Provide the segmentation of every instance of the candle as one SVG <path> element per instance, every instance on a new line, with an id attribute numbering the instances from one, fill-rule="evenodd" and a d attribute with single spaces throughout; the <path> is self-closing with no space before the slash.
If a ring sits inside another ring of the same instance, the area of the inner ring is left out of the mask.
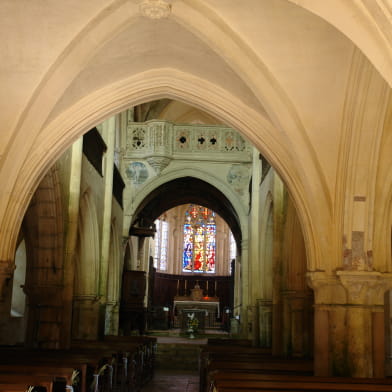
<path id="1" fill-rule="evenodd" d="M 214 295 L 216 296 L 217 290 L 217 282 L 215 279 L 215 291 L 214 289 L 215 293 Z"/>
<path id="2" fill-rule="evenodd" d="M 179 288 L 179 278 L 177 281 L 177 292 Z"/>
<path id="3" fill-rule="evenodd" d="M 187 286 L 187 280 L 185 280 L 185 286 L 184 287 L 186 292 Z"/>
<path id="4" fill-rule="evenodd" d="M 207 293 L 208 295 L 208 279 L 206 282 L 206 287 Z"/>

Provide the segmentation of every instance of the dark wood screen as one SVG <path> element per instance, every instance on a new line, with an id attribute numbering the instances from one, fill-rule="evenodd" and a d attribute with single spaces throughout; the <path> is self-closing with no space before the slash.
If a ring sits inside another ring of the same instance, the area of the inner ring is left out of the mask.
<path id="1" fill-rule="evenodd" d="M 182 296 L 190 294 L 196 283 L 203 289 L 203 295 L 211 297 L 219 297 L 220 305 L 220 309 L 230 308 L 232 311 L 233 301 L 233 280 L 231 276 L 224 277 L 214 276 L 198 276 L 194 275 L 188 276 L 183 276 L 159 273 L 155 273 L 154 288 L 152 302 L 154 306 L 166 306 L 172 309 L 174 296 L 178 295 Z"/>

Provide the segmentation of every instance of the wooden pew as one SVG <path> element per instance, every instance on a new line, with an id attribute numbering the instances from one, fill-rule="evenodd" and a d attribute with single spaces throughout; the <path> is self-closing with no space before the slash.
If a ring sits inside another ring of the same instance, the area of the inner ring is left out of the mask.
<path id="1" fill-rule="evenodd" d="M 28 367 L 36 367 L 35 371 L 44 374 L 53 365 L 56 369 L 56 377 L 65 376 L 61 369 L 68 368 L 71 374 L 73 370 L 78 370 L 80 374 L 80 385 L 75 387 L 75 392 L 90 392 L 90 386 L 95 382 L 95 392 L 109 392 L 114 388 L 124 391 L 140 389 L 143 384 L 152 377 L 156 343 L 156 338 L 144 337 L 109 337 L 104 341 L 86 342 L 76 341 L 71 350 L 60 350 L 26 349 L 22 347 L 0 347 L 0 375 L 2 372 L 1 367 L 10 364 L 17 373 Z M 67 385 L 71 383 L 69 373 L 67 379 Z M 12 370 L 3 367 L 3 373 Z M 103 369 L 102 374 L 97 375 L 98 371 Z"/>
<path id="2" fill-rule="evenodd" d="M 153 376 L 155 360 L 155 356 L 157 339 L 155 337 L 137 336 L 105 336 L 104 341 L 74 341 L 72 346 L 76 349 L 77 346 L 79 349 L 112 351 L 117 360 L 114 370 L 114 382 L 123 389 L 127 386 L 131 389 L 139 389 L 149 381 Z"/>
<path id="3" fill-rule="evenodd" d="M 270 392 L 274 391 L 285 392 L 299 392 L 310 391 L 314 392 L 321 391 L 339 391 L 354 392 L 358 391 L 365 392 L 391 392 L 391 385 L 368 383 L 330 383 L 313 381 L 307 383 L 294 381 L 288 382 L 281 381 L 255 380 L 245 380 L 241 381 L 229 380 L 227 381 L 221 381 L 213 387 L 212 392 L 243 392 L 266 391 Z"/>
<path id="4" fill-rule="evenodd" d="M 58 366 L 48 365 L 42 366 L 35 364 L 23 364 L 13 365 L 9 364 L 5 365 L 0 363 L 0 380 L 7 376 L 10 378 L 22 374 L 35 376 L 40 377 L 46 376 L 51 378 L 53 380 L 56 378 L 64 379 L 67 385 L 71 385 L 72 376 L 74 369 L 67 366 Z"/>
<path id="5" fill-rule="evenodd" d="M 143 385 L 147 382 L 152 379 L 154 373 L 155 365 L 155 360 L 157 344 L 157 337 L 139 336 L 104 336 L 104 342 L 107 342 L 112 345 L 114 343 L 123 345 L 131 343 L 138 343 L 142 345 L 142 373 Z"/>
<path id="6" fill-rule="evenodd" d="M 281 375 L 290 375 L 288 374 L 297 375 L 299 374 L 304 375 L 311 375 L 312 371 L 312 366 L 309 362 L 301 361 L 292 361 L 283 359 L 279 361 L 279 360 L 270 361 L 266 360 L 262 361 L 212 361 L 208 367 L 206 376 L 204 379 L 204 387 L 203 391 L 207 390 L 207 386 L 210 385 L 212 377 L 215 371 L 219 370 L 227 372 L 259 373 Z"/>
<path id="7" fill-rule="evenodd" d="M 337 377 L 325 377 L 269 374 L 264 374 L 229 372 L 218 371 L 211 375 L 211 381 L 208 392 L 218 392 L 227 388 L 236 388 L 239 392 L 244 388 L 254 387 L 257 386 L 261 391 L 263 387 L 280 390 L 282 388 L 295 389 L 295 385 L 301 384 L 302 390 L 340 390 L 340 385 L 345 390 L 363 390 L 386 391 L 384 390 L 392 391 L 392 379 L 384 378 L 359 378 Z"/>
<path id="8" fill-rule="evenodd" d="M 13 371 L 23 373 L 23 370 L 29 369 L 32 371 L 50 374 L 58 377 L 65 376 L 63 372 L 66 372 L 67 385 L 71 385 L 71 379 L 74 371 L 79 372 L 79 384 L 74 386 L 76 392 L 87 392 L 88 385 L 92 382 L 94 370 L 97 365 L 96 360 L 89 355 L 77 353 L 73 353 L 68 350 L 49 350 L 25 349 L 20 347 L 12 348 L 0 348 L 0 373 L 9 372 Z"/>
<path id="9" fill-rule="evenodd" d="M 142 344 L 121 345 L 114 343 L 98 341 L 85 341 L 81 342 L 73 342 L 73 351 L 78 347 L 78 352 L 88 353 L 96 355 L 106 355 L 108 359 L 107 362 L 111 367 L 110 383 L 114 389 L 126 390 L 129 389 L 136 389 L 140 382 L 139 378 Z M 105 385 L 108 381 L 105 377 L 101 377 L 100 383 Z M 111 356 L 110 365 L 109 362 L 109 356 Z"/>
<path id="10" fill-rule="evenodd" d="M 34 392 L 47 392 L 49 391 L 51 387 L 51 383 L 46 383 L 32 386 L 30 383 L 22 382 L 23 381 L 19 382 L 5 383 L 0 383 L 0 392 L 27 392 L 25 391 Z"/>
<path id="11" fill-rule="evenodd" d="M 32 391 L 53 392 L 66 392 L 66 378 L 54 377 L 51 375 L 38 375 L 26 373 L 21 373 L 15 374 L 11 373 L 9 374 L 0 374 L 0 391 L 20 391 L 25 392 L 28 390 Z"/>
<path id="12" fill-rule="evenodd" d="M 201 346 L 200 355 L 199 371 L 200 375 L 200 392 L 207 391 L 210 383 L 210 373 L 218 370 L 234 372 L 264 373 L 285 374 L 292 374 L 313 375 L 313 364 L 311 360 L 301 359 L 287 359 L 273 356 L 265 352 L 265 350 L 260 348 L 237 346 L 221 346 L 208 345 Z"/>
<path id="13" fill-rule="evenodd" d="M 236 346 L 251 347 L 252 345 L 252 341 L 248 339 L 243 339 L 223 338 L 208 338 L 207 341 L 207 345 L 209 346 L 213 345 Z M 266 349 L 266 351 L 270 352 L 271 350 L 270 349 Z"/>

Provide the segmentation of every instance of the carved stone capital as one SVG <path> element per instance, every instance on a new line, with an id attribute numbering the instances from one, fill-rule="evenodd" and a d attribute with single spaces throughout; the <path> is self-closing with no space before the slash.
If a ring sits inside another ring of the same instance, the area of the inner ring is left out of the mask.
<path id="1" fill-rule="evenodd" d="M 335 275 L 329 274 L 319 271 L 312 272 L 307 272 L 307 280 L 308 284 L 314 291 L 316 304 L 342 304 L 346 303 L 346 294 L 344 288 L 341 283 Z"/>
<path id="2" fill-rule="evenodd" d="M 384 295 L 386 291 L 392 288 L 392 274 L 386 273 L 363 271 L 349 271 L 346 270 L 342 271 L 337 271 L 337 275 L 340 281 L 346 290 L 347 294 L 347 302 L 351 304 L 374 305 L 383 305 L 384 301 Z"/>
<path id="3" fill-rule="evenodd" d="M 140 5 L 140 10 L 143 16 L 147 17 L 151 19 L 159 19 L 166 18 L 170 15 L 171 11 L 171 5 L 168 1 L 162 0 L 144 0 Z"/>
<path id="4" fill-rule="evenodd" d="M 371 306 L 384 304 L 384 295 L 386 291 L 392 288 L 392 273 L 383 273 L 372 271 L 351 271 L 343 270 L 337 271 L 334 275 L 323 272 L 307 272 L 308 285 L 314 290 L 315 296 L 315 303 L 318 305 L 360 305 Z"/>

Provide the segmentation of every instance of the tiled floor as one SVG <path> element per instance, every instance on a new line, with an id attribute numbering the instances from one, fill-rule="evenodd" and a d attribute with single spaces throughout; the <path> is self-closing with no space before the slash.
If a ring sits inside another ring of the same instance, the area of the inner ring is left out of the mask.
<path id="1" fill-rule="evenodd" d="M 141 392 L 199 392 L 199 376 L 197 372 L 184 371 L 178 370 L 157 370 L 155 373 L 154 378 L 143 388 Z"/>

